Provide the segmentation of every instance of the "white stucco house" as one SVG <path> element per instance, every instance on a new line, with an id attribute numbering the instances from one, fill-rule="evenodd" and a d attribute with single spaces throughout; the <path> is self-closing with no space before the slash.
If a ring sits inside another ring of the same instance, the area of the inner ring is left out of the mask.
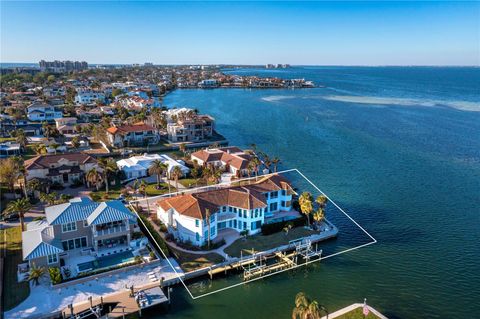
<path id="1" fill-rule="evenodd" d="M 204 245 L 210 236 L 211 241 L 221 236 L 222 229 L 232 229 L 239 232 L 247 229 L 251 235 L 261 232 L 261 225 L 275 219 L 277 215 L 292 210 L 292 196 L 294 192 L 289 181 L 277 173 L 263 178 L 253 184 L 242 186 L 236 186 L 188 194 L 167 198 L 163 198 L 157 201 L 157 217 L 168 227 L 168 231 L 178 240 L 200 246 Z"/>
<path id="2" fill-rule="evenodd" d="M 53 121 L 56 119 L 63 117 L 63 112 L 51 105 L 36 101 L 32 104 L 27 107 L 27 118 L 31 121 Z"/>
<path id="3" fill-rule="evenodd" d="M 105 95 L 103 92 L 99 92 L 87 90 L 83 91 L 78 91 L 76 96 L 75 97 L 74 102 L 78 105 L 91 105 L 96 104 L 97 100 L 103 103 L 105 102 Z"/>
<path id="4" fill-rule="evenodd" d="M 176 160 L 167 155 L 163 154 L 146 154 L 139 156 L 135 156 L 117 161 L 118 168 L 124 172 L 127 180 L 139 178 L 149 176 L 149 168 L 154 160 L 159 160 L 163 163 L 167 165 L 168 175 L 173 171 L 174 167 L 179 166 L 184 175 L 186 175 L 189 173 L 190 169 L 186 167 L 184 162 L 180 160 Z"/>
<path id="5" fill-rule="evenodd" d="M 202 166 L 211 165 L 224 168 L 227 171 L 238 177 L 248 174 L 248 166 L 249 162 L 252 158 L 252 155 L 247 153 L 239 148 L 234 146 L 230 146 L 228 147 L 200 150 L 191 154 L 191 160 Z"/>

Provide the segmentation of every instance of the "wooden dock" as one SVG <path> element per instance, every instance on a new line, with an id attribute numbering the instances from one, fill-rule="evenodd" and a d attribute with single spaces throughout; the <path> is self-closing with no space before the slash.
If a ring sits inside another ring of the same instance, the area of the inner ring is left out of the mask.
<path id="1" fill-rule="evenodd" d="M 150 301 L 149 304 L 140 307 L 135 298 L 136 297 L 131 296 L 131 290 L 126 289 L 123 291 L 111 294 L 104 297 L 94 298 L 90 301 L 77 304 L 71 309 L 67 307 L 62 312 L 62 318 L 76 318 L 77 314 L 88 313 L 94 314 L 90 311 L 98 307 L 107 307 L 111 309 L 104 309 L 104 311 L 108 313 L 108 318 L 122 318 L 122 317 L 132 313 L 141 313 L 141 310 L 144 309 L 168 302 L 170 301 L 165 295 L 157 282 L 134 290 L 134 292 L 144 291 Z"/>

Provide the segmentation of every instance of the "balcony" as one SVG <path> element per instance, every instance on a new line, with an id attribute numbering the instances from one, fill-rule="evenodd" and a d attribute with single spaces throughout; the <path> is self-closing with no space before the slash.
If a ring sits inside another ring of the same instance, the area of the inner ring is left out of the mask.
<path id="1" fill-rule="evenodd" d="M 95 237 L 107 235 L 125 232 L 129 231 L 129 226 L 123 225 L 118 225 L 120 226 L 115 226 L 103 229 L 98 230 L 94 228 L 93 235 Z"/>

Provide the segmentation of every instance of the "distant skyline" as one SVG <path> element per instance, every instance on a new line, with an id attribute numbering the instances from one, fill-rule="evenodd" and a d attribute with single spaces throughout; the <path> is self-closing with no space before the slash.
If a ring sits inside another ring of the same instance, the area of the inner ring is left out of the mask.
<path id="1" fill-rule="evenodd" d="M 284 63 L 299 65 L 480 65 L 480 2 L 234 2 L 163 2 L 157 1 L 137 2 L 85 2 L 1 1 L 1 37 L 0 60 L 4 63 L 35 63 L 41 60 L 83 60 L 93 64 L 126 64 L 151 62 L 157 64 L 249 64 Z"/>

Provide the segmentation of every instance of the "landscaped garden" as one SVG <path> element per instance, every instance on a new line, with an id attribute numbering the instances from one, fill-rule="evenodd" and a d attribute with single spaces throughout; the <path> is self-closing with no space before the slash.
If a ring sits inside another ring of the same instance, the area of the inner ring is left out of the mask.
<path id="1" fill-rule="evenodd" d="M 290 241 L 315 234 L 318 234 L 318 231 L 311 230 L 304 227 L 297 227 L 288 231 L 288 233 L 285 231 L 278 232 L 268 235 L 264 235 L 260 234 L 238 239 L 225 249 L 224 252 L 233 257 L 241 257 L 241 251 L 243 255 L 248 255 L 257 252 L 266 251 L 289 243 Z"/>
<path id="2" fill-rule="evenodd" d="M 4 263 L 3 286 L 3 298 L 4 310 L 7 311 L 15 307 L 28 297 L 30 291 L 28 282 L 17 283 L 17 265 L 22 262 L 22 250 L 21 227 L 14 227 L 1 230 L 0 231 L 0 243 L 1 257 L 5 256 Z"/>

